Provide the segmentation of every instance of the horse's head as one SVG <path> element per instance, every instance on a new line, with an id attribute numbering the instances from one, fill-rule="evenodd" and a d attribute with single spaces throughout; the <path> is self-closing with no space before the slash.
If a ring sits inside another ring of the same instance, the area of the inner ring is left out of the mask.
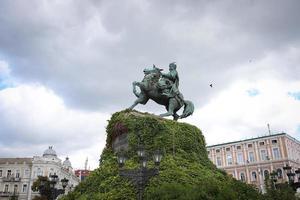
<path id="1" fill-rule="evenodd" d="M 161 78 L 161 71 L 163 70 L 156 67 L 155 66 L 154 64 L 152 68 L 145 68 L 143 71 L 145 75 L 142 82 L 144 82 L 147 86 L 147 88 L 151 88 L 155 86 L 159 80 L 160 76 Z"/>
<path id="2" fill-rule="evenodd" d="M 163 69 L 157 68 L 154 64 L 152 68 L 145 68 L 143 71 L 145 75 L 152 74 L 159 74 L 160 76 L 162 70 L 163 72 Z"/>

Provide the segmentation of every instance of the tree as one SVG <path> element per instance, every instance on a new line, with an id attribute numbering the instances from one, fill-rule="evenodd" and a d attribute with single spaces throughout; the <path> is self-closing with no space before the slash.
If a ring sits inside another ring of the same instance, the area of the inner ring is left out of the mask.
<path id="1" fill-rule="evenodd" d="M 38 178 L 33 184 L 31 189 L 34 191 L 39 191 L 39 192 L 41 196 L 37 196 L 33 199 L 36 200 L 46 200 L 51 199 L 51 195 L 50 180 L 45 176 L 38 176 Z"/>
<path id="2" fill-rule="evenodd" d="M 10 200 L 18 200 L 18 195 L 14 193 L 9 199 Z"/>
<path id="3" fill-rule="evenodd" d="M 270 179 L 269 175 L 266 175 L 266 177 L 264 181 L 265 183 L 266 192 L 264 195 L 264 200 L 299 200 L 299 198 L 295 196 L 295 192 L 296 193 L 291 186 L 290 187 L 288 183 L 275 184 L 274 180 Z"/>

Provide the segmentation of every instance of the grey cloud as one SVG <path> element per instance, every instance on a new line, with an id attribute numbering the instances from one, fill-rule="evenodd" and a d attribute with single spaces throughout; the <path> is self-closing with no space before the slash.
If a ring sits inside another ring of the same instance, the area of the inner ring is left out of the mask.
<path id="1" fill-rule="evenodd" d="M 38 83 L 51 89 L 62 98 L 65 104 L 73 109 L 86 110 L 95 112 L 102 111 L 109 113 L 128 107 L 136 99 L 131 91 L 131 81 L 142 80 L 144 68 L 155 64 L 167 70 L 167 64 L 176 60 L 180 77 L 180 88 L 185 98 L 193 101 L 198 109 L 217 96 L 219 92 L 238 79 L 250 79 L 260 73 L 275 72 L 282 78 L 299 80 L 300 74 L 299 61 L 299 37 L 300 33 L 299 12 L 300 2 L 295 0 L 281 1 L 268 1 L 250 0 L 242 1 L 226 0 L 222 1 L 202 0 L 132 1 L 97 0 L 91 1 L 46 1 L 34 0 L 29 3 L 21 0 L 1 0 L 0 5 L 0 58 L 8 62 L 12 71 L 10 75 L 21 83 Z M 99 149 L 103 147 L 105 138 L 104 131 L 105 122 L 99 122 L 100 130 L 90 130 L 72 128 L 49 123 L 44 126 L 35 126 L 38 122 L 24 120 L 18 111 L 11 116 L 11 110 L 0 110 L 0 156 L 25 156 L 32 155 L 32 151 L 38 151 L 38 156 L 49 145 L 53 145 L 58 152 L 67 154 L 83 149 L 92 144 L 99 144 Z M 236 127 L 236 133 L 247 131 L 247 136 L 265 131 L 263 126 L 249 127 L 249 123 L 238 120 L 232 122 Z M 285 60 L 284 65 L 255 67 L 255 63 L 265 59 L 271 52 L 274 57 Z M 139 105 L 136 109 L 158 113 L 164 112 L 164 108 L 151 102 L 145 106 Z M 209 133 L 207 133 L 208 141 L 212 142 Z M 254 67 L 248 63 L 250 59 L 254 63 Z M 78 116 L 67 116 L 69 120 Z M 31 118 L 28 112 L 25 118 Z M 214 87 L 208 87 L 212 83 Z M 57 121 L 61 120 L 59 115 Z"/>
<path id="2" fill-rule="evenodd" d="M 300 5 L 298 1 L 260 1 L 250 0 L 241 2 L 229 1 L 142 1 L 135 2 L 127 1 L 74 1 L 69 4 L 62 3 L 57 5 L 48 1 L 42 5 L 38 0 L 31 4 L 20 1 L 1 1 L 0 11 L 0 53 L 8 59 L 13 69 L 12 74 L 25 82 L 39 82 L 53 89 L 62 97 L 69 106 L 86 109 L 111 110 L 117 110 L 128 106 L 135 99 L 131 92 L 131 81 L 142 79 L 142 69 L 154 63 L 162 66 L 166 69 L 169 62 L 177 61 L 181 78 L 181 86 L 183 94 L 188 98 L 193 100 L 201 107 L 216 91 L 221 89 L 238 77 L 232 72 L 250 59 L 258 60 L 264 57 L 265 53 L 271 50 L 284 48 L 291 45 L 299 47 L 299 13 L 297 9 Z M 207 86 L 212 82 L 216 83 L 218 89 L 212 90 Z M 247 76 L 246 73 L 239 76 Z M 195 93 L 197 87 L 199 91 Z"/>

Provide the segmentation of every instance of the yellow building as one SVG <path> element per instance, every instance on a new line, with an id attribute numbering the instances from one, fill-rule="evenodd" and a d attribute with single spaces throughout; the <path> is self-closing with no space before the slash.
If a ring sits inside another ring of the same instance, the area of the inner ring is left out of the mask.
<path id="1" fill-rule="evenodd" d="M 278 178 L 278 183 L 288 181 L 288 177 L 283 169 L 287 164 L 291 166 L 293 172 L 300 167 L 300 142 L 294 138 L 285 133 L 279 133 L 255 138 L 232 142 L 208 146 L 207 147 L 208 155 L 211 161 L 219 168 L 223 169 L 235 178 L 250 184 L 256 185 L 260 190 L 264 191 L 264 180 L 266 174 L 270 174 L 273 170 L 277 172 Z"/>

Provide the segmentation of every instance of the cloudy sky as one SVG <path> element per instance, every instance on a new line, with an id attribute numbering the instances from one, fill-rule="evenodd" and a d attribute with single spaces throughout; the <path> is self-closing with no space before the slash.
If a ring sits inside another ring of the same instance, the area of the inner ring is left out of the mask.
<path id="1" fill-rule="evenodd" d="M 267 125 L 269 122 L 272 133 L 286 132 L 300 141 L 300 2 L 296 0 L 246 0 L 242 1 L 224 0 L 181 1 L 173 0 L 160 1 L 152 0 L 97 0 L 93 1 L 67 0 L 33 0 L 29 1 L 15 0 L 1 0 L 0 5 L 0 157 L 28 157 L 41 154 L 51 144 L 61 159 L 68 155 L 74 168 L 83 168 L 87 156 L 92 169 L 98 165 L 98 160 L 106 139 L 105 127 L 112 113 L 129 107 L 135 99 L 132 91 L 131 82 L 142 80 L 144 68 L 155 64 L 167 71 L 169 62 L 177 62 L 180 79 L 180 89 L 186 99 L 193 101 L 196 109 L 193 116 L 183 121 L 196 125 L 202 130 L 208 145 L 260 136 L 268 133 Z M 165 111 L 162 106 L 150 104 L 136 106 L 137 110 L 159 114 Z"/>

